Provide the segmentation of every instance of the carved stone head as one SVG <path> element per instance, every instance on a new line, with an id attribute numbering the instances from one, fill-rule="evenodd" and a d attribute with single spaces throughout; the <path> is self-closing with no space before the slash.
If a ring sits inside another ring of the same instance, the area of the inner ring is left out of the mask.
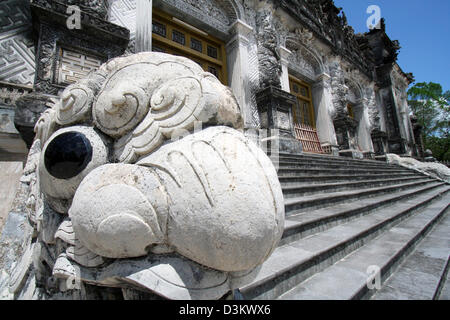
<path id="1" fill-rule="evenodd" d="M 264 152 L 237 130 L 242 127 L 240 109 L 230 90 L 190 60 L 161 53 L 141 53 L 111 60 L 84 79 L 66 88 L 55 105 L 42 115 L 36 126 L 36 135 L 28 165 L 36 179 L 30 190 L 29 215 L 35 226 L 36 240 L 32 245 L 36 280 L 39 287 L 44 288 L 47 295 L 69 293 L 74 289 L 68 281 L 75 281 L 86 290 L 103 290 L 105 286 L 153 293 L 170 299 L 217 299 L 255 277 L 259 265 L 271 254 L 281 237 L 284 223 L 283 197 L 275 168 Z"/>

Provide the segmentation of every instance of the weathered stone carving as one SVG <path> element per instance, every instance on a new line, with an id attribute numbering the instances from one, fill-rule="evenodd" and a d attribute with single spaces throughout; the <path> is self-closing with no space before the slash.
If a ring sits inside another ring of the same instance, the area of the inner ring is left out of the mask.
<path id="1" fill-rule="evenodd" d="M 325 0 L 321 1 L 315 0 L 280 0 L 280 6 L 294 17 L 303 25 L 307 27 L 316 37 L 335 49 L 341 56 L 345 56 L 347 60 L 352 62 L 356 66 L 367 76 L 371 78 L 371 63 L 373 58 L 370 52 L 364 49 L 364 38 L 356 36 L 352 27 L 348 25 L 346 15 L 342 12 L 342 8 L 337 8 L 332 0 Z"/>
<path id="2" fill-rule="evenodd" d="M 257 35 L 258 43 L 258 54 L 260 74 L 260 84 L 261 88 L 272 86 L 279 88 L 281 87 L 280 76 L 282 71 L 280 57 L 278 52 L 279 42 L 274 24 L 272 13 L 266 10 L 257 13 L 257 23 L 258 31 Z"/>
<path id="3" fill-rule="evenodd" d="M 296 48 L 294 52 L 290 55 L 289 59 L 291 68 L 303 75 L 311 79 L 315 79 L 320 73 L 320 67 L 309 52 L 308 52 L 301 46 Z"/>
<path id="4" fill-rule="evenodd" d="M 434 162 L 436 163 L 430 162 L 422 162 L 412 158 L 405 157 L 401 157 L 396 154 L 392 154 L 388 153 L 386 157 L 388 163 L 397 164 L 404 167 L 414 170 L 434 178 L 439 179 L 447 183 L 450 183 L 450 169 L 445 165 L 440 163 Z"/>
<path id="5" fill-rule="evenodd" d="M 98 0 L 94 1 L 80 0 L 64 0 L 64 3 L 46 0 L 32 0 L 31 5 L 31 10 L 34 16 L 33 22 L 39 30 L 39 40 L 36 58 L 37 62 L 36 67 L 35 90 L 49 94 L 58 95 L 63 84 L 58 84 L 58 68 L 60 64 L 60 49 L 74 49 L 84 54 L 95 53 L 95 57 L 103 62 L 124 52 L 129 40 L 129 30 L 109 22 L 106 20 L 106 1 Z M 81 5 L 81 23 L 82 29 L 68 29 L 65 22 L 69 16 L 67 12 L 67 7 L 72 4 Z"/>
<path id="6" fill-rule="evenodd" d="M 185 0 L 183 1 L 187 3 L 199 10 L 206 13 L 210 16 L 227 25 L 231 24 L 227 16 L 224 12 L 225 11 L 221 8 L 220 4 L 216 3 L 216 1 L 192 0 Z"/>
<path id="7" fill-rule="evenodd" d="M 133 296 L 127 290 L 150 292 L 170 299 L 217 299 L 254 278 L 260 265 L 273 251 L 281 237 L 284 224 L 284 208 L 282 192 L 275 169 L 266 154 L 238 130 L 242 125 L 239 107 L 230 92 L 217 79 L 190 60 L 161 53 L 141 53 L 111 60 L 88 77 L 66 88 L 52 108 L 45 112 L 36 125 L 36 136 L 26 169 L 29 220 L 34 229 L 34 235 L 25 238 L 23 263 L 15 267 L 8 289 L 16 297 L 56 299 L 65 297 L 88 298 L 107 287 L 123 289 L 125 298 Z M 35 283 L 37 290 L 30 294 L 29 283 Z M 75 293 L 81 286 L 83 294 Z M 186 136 L 176 141 L 181 134 Z"/>
<path id="8" fill-rule="evenodd" d="M 348 91 L 348 87 L 345 84 L 345 80 L 343 71 L 339 62 L 335 61 L 330 64 L 331 85 L 333 94 L 333 103 L 334 109 L 331 115 L 335 118 L 339 116 L 348 116 L 348 112 L 346 108 L 346 99 Z"/>
<path id="9" fill-rule="evenodd" d="M 365 97 L 367 101 L 368 115 L 369 113 L 370 130 L 372 131 L 376 130 L 374 131 L 380 130 L 381 127 L 379 111 L 377 106 L 376 103 L 376 95 L 375 90 L 371 89 L 373 88 L 368 87 L 365 91 Z"/>

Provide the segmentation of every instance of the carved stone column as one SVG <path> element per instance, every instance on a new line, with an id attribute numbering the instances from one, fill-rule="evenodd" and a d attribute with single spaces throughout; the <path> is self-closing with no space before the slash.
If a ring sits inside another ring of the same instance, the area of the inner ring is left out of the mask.
<path id="1" fill-rule="evenodd" d="M 333 105 L 331 88 L 329 84 L 330 75 L 323 73 L 318 76 L 316 81 L 312 87 L 312 95 L 316 121 L 316 126 L 319 139 L 323 148 L 334 155 L 338 155 L 338 150 L 339 150 L 336 138 L 336 133 L 330 113 L 329 107 Z"/>
<path id="2" fill-rule="evenodd" d="M 233 24 L 230 29 L 233 35 L 232 39 L 226 44 L 228 71 L 228 80 L 234 94 L 242 110 L 245 128 L 248 128 L 252 126 L 252 113 L 248 102 L 251 101 L 250 85 L 246 76 L 249 72 L 248 46 L 249 44 L 248 36 L 253 30 L 253 28 L 240 20 L 236 20 Z"/>
<path id="3" fill-rule="evenodd" d="M 286 48 L 280 45 L 279 50 L 280 60 L 282 69 L 281 78 L 280 76 L 281 85 L 281 89 L 289 93 L 290 92 L 289 79 L 289 75 L 288 68 L 289 62 L 288 58 L 292 53 L 291 51 Z"/>
<path id="4" fill-rule="evenodd" d="M 400 126 L 397 110 L 398 110 L 392 86 L 392 81 L 390 74 L 392 67 L 390 63 L 377 68 L 377 77 L 381 101 L 386 117 L 386 128 L 388 148 L 387 152 L 398 154 L 405 154 L 405 140 L 402 136 Z"/>
<path id="5" fill-rule="evenodd" d="M 372 140 L 371 139 L 370 124 L 368 108 L 368 100 L 364 97 L 355 108 L 355 110 L 358 113 L 354 115 L 357 117 L 358 124 L 357 133 L 357 140 L 359 148 L 361 149 L 365 158 L 373 158 L 374 156 Z"/>
<path id="6" fill-rule="evenodd" d="M 292 111 L 292 107 L 296 102 L 296 97 L 276 87 L 267 87 L 257 93 L 256 97 L 257 101 L 258 109 L 261 121 L 261 129 L 267 129 L 267 138 L 262 140 L 263 144 L 267 142 L 267 149 L 272 151 L 276 148 L 279 152 L 290 153 L 301 153 L 303 149 L 302 148 L 301 142 L 294 137 L 294 131 Z"/>
<path id="7" fill-rule="evenodd" d="M 152 51 L 152 0 L 137 0 L 136 25 L 136 42 L 135 47 L 136 53 L 148 51 Z"/>

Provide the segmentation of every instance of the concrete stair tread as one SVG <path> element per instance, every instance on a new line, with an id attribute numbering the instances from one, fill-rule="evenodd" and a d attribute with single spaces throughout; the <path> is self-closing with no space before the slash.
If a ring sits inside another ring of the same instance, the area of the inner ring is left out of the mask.
<path id="1" fill-rule="evenodd" d="M 284 159 L 290 159 L 313 160 L 320 160 L 338 162 L 362 163 L 364 164 L 387 165 L 391 165 L 386 162 L 382 161 L 373 160 L 367 159 L 363 159 L 365 160 L 359 159 L 345 158 L 340 156 L 324 155 L 304 154 L 300 154 L 296 155 L 294 154 L 280 153 L 279 152 L 278 157 Z M 271 158 L 273 157 L 272 155 Z"/>
<path id="2" fill-rule="evenodd" d="M 297 160 L 288 161 L 281 159 L 277 164 L 279 166 L 284 168 L 289 167 L 297 166 L 298 167 L 306 167 L 310 166 L 322 168 L 334 167 L 343 168 L 362 168 L 381 169 L 389 171 L 390 170 L 403 169 L 405 168 L 400 166 L 386 165 L 381 166 L 369 164 L 369 165 L 365 164 L 341 163 L 328 162 L 310 161 L 312 162 L 306 161 L 295 161 Z"/>
<path id="3" fill-rule="evenodd" d="M 324 169 L 316 168 L 318 169 L 285 168 L 279 168 L 278 171 L 279 175 L 284 172 L 307 173 L 317 172 L 321 175 L 339 173 L 359 174 L 370 173 L 374 174 L 379 173 L 386 173 L 386 170 L 384 168 L 380 169 L 371 169 L 373 168 L 367 169 L 363 168 L 359 169 L 351 169 L 353 168 L 348 169 L 344 168 L 334 169 Z M 391 173 L 403 173 L 410 172 L 410 169 L 402 168 L 397 169 L 389 171 Z"/>
<path id="4" fill-rule="evenodd" d="M 425 177 L 424 175 L 420 175 L 417 173 L 411 172 L 406 173 L 382 175 L 377 174 L 367 175 L 351 176 L 345 175 L 323 176 L 318 176 L 314 175 L 310 176 L 307 175 L 303 176 L 287 175 L 279 177 L 280 182 L 283 186 L 287 183 L 298 183 L 296 182 L 285 182 L 292 180 L 299 180 L 308 181 L 307 183 L 311 185 L 315 185 L 317 181 L 326 180 L 324 181 L 335 180 L 357 181 L 361 181 L 358 179 L 382 179 L 394 177 Z"/>
<path id="5" fill-rule="evenodd" d="M 391 185 L 383 187 L 370 188 L 359 190 L 352 191 L 348 191 L 331 192 L 299 197 L 285 199 L 285 205 L 286 207 L 294 205 L 298 205 L 312 203 L 316 202 L 321 203 L 324 201 L 332 199 L 351 198 L 351 197 L 360 196 L 371 194 L 375 194 L 380 192 L 384 192 L 393 191 L 399 188 L 406 188 L 425 183 L 433 183 L 437 185 L 444 184 L 441 182 L 434 182 L 437 180 L 432 180 L 428 178 L 424 178 L 423 180 L 415 181 L 414 182 Z M 331 202 L 330 205 L 334 205 Z"/>
<path id="6" fill-rule="evenodd" d="M 434 298 L 437 290 L 441 281 L 445 281 L 445 269 L 449 259 L 450 249 L 450 235 L 448 231 L 450 220 L 450 215 L 446 214 L 442 222 L 435 226 L 431 232 L 427 236 L 414 250 L 406 259 L 392 276 L 387 279 L 382 288 L 373 295 L 370 299 L 377 300 L 430 300 Z M 441 223 L 446 221 L 448 223 Z"/>
<path id="7" fill-rule="evenodd" d="M 242 288 L 241 291 L 245 297 L 247 293 L 272 280 L 276 280 L 281 274 L 292 274 L 296 268 L 300 268 L 313 260 L 320 261 L 340 252 L 344 253 L 342 248 L 355 242 L 368 237 L 371 233 L 374 234 L 391 223 L 397 218 L 401 217 L 417 206 L 417 203 L 406 202 L 404 203 L 397 203 L 390 207 L 390 210 L 382 210 L 376 211 L 371 214 L 313 235 L 293 242 L 277 248 L 274 252 L 262 266 L 260 271 L 255 280 L 250 284 Z M 277 281 L 283 281 L 282 278 Z"/>
<path id="8" fill-rule="evenodd" d="M 347 182 L 340 182 L 317 184 L 312 185 L 308 183 L 291 185 L 287 186 L 282 185 L 282 190 L 285 191 L 295 190 L 303 188 L 315 188 L 313 189 L 332 187 L 358 186 L 364 185 L 365 184 L 397 181 L 401 180 L 398 178 L 391 179 L 380 179 L 362 180 Z M 415 176 L 413 177 L 409 177 L 401 179 L 403 181 L 410 181 L 424 178 L 424 176 Z"/>
<path id="9" fill-rule="evenodd" d="M 366 288 L 368 276 L 367 267 L 375 265 L 386 271 L 391 263 L 405 251 L 407 247 L 417 240 L 420 235 L 443 211 L 449 204 L 449 193 L 442 198 L 428 206 L 420 212 L 415 214 L 391 228 L 334 264 L 323 271 L 314 275 L 283 294 L 278 298 L 295 300 L 310 299 L 333 299 L 337 300 L 359 298 Z M 389 212 L 383 211 L 360 219 L 345 226 L 339 226 L 326 232 L 333 235 L 330 239 L 339 235 L 336 231 L 340 230 L 343 237 L 349 237 L 352 229 L 361 223 L 362 228 L 353 232 L 361 232 L 372 224 L 376 224 L 383 215 L 387 219 L 395 215 L 397 211 L 405 208 L 406 203 L 402 203 L 390 208 Z M 299 248 L 306 249 L 305 244 Z"/>
<path id="10" fill-rule="evenodd" d="M 404 199 L 405 197 L 414 195 L 418 193 L 422 193 L 417 197 L 406 201 L 410 202 L 427 198 L 434 195 L 438 195 L 444 191 L 449 190 L 450 186 L 444 185 L 435 189 L 429 190 L 429 187 L 419 187 L 398 192 L 393 195 L 391 194 L 385 194 L 365 199 L 362 199 L 348 203 L 339 204 L 332 207 L 322 208 L 300 213 L 298 214 L 291 215 L 285 218 L 285 230 L 299 228 L 300 226 L 310 224 L 329 219 L 344 216 L 348 213 L 353 212 L 361 213 L 366 208 L 372 205 L 382 203 L 389 203 L 396 200 Z"/>
<path id="11" fill-rule="evenodd" d="M 343 162 L 328 161 L 309 159 L 290 159 L 280 158 L 278 159 L 271 159 L 274 164 L 291 165 L 296 165 L 294 164 L 302 165 L 313 164 L 326 167 L 331 165 L 335 166 L 338 165 L 345 168 L 349 166 L 362 167 L 366 167 L 380 169 L 385 169 L 406 168 L 399 165 L 389 164 L 374 164 L 370 163 L 370 164 L 361 163 Z"/>

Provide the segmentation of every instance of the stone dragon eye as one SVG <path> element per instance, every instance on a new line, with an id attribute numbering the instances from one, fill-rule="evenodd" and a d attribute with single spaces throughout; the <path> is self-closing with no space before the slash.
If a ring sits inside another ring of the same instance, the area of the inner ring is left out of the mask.
<path id="1" fill-rule="evenodd" d="M 40 188 L 48 198 L 59 200 L 70 200 L 84 177 L 94 169 L 99 166 L 109 162 L 109 146 L 108 138 L 91 127 L 81 126 L 73 126 L 57 130 L 46 142 L 42 150 L 39 163 L 39 174 Z M 60 212 L 59 206 L 55 205 L 54 210 Z"/>
<path id="2" fill-rule="evenodd" d="M 92 159 L 92 146 L 90 142 L 82 132 L 67 132 L 58 136 L 48 144 L 44 157 L 46 170 L 54 177 L 60 179 L 68 179 L 77 175 L 83 171 Z"/>

